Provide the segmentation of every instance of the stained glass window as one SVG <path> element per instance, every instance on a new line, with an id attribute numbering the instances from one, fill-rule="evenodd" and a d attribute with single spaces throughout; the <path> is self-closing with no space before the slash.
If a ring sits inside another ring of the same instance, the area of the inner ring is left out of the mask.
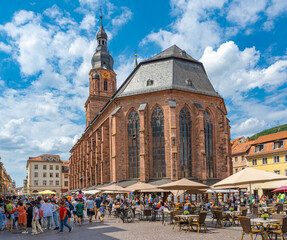
<path id="1" fill-rule="evenodd" d="M 153 140 L 152 144 L 153 148 L 153 177 L 155 178 L 166 177 L 166 173 L 165 154 L 165 149 L 164 128 L 164 117 L 162 109 L 158 107 L 156 107 L 152 114 L 151 120 L 152 132 L 152 138 Z"/>
<path id="2" fill-rule="evenodd" d="M 139 130 L 140 123 L 139 122 L 139 117 L 136 111 L 132 110 L 128 118 L 128 141 L 129 161 L 129 177 L 132 178 L 139 178 L 140 176 L 140 158 L 139 153 L 140 149 Z"/>
<path id="3" fill-rule="evenodd" d="M 190 114 L 186 107 L 184 107 L 181 111 L 179 115 L 180 139 L 180 151 L 181 171 L 181 177 L 191 177 L 192 175 L 192 169 L 191 148 L 191 119 Z"/>

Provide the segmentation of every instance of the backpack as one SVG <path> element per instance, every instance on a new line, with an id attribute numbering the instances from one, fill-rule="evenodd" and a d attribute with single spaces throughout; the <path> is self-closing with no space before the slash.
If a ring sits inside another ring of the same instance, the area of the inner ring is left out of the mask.
<path id="1" fill-rule="evenodd" d="M 68 201 L 68 203 L 70 211 L 73 211 L 74 210 L 74 206 L 71 204 L 72 203 Z"/>
<path id="2" fill-rule="evenodd" d="M 39 218 L 42 219 L 44 214 L 43 213 L 42 209 L 39 209 Z"/>
<path id="3" fill-rule="evenodd" d="M 71 217 L 71 213 L 67 208 L 67 215 L 70 219 Z"/>

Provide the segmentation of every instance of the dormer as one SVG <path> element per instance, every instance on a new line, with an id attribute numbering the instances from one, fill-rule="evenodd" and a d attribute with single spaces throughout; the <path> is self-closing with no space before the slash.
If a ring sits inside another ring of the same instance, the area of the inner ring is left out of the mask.
<path id="1" fill-rule="evenodd" d="M 285 140 L 278 140 L 274 141 L 273 149 L 278 149 L 283 148 Z"/>
<path id="2" fill-rule="evenodd" d="M 259 152 L 263 151 L 264 147 L 264 144 L 257 144 L 255 147 L 254 152 L 256 152 L 254 153 Z"/>

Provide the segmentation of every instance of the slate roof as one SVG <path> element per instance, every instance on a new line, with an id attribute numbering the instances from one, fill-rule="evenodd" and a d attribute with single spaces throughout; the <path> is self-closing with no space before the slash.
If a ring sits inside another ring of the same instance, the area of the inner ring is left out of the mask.
<path id="1" fill-rule="evenodd" d="M 145 61 L 141 62 L 120 88 L 115 97 L 121 97 L 166 90 L 173 89 L 219 97 L 218 93 L 214 89 L 208 78 L 202 63 L 194 59 L 175 45 L 174 45 L 164 51 Z M 148 81 L 152 81 L 152 85 L 148 85 Z"/>

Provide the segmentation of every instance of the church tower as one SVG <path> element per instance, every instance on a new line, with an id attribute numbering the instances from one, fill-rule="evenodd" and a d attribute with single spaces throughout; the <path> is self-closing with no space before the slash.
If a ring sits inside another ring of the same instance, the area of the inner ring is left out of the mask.
<path id="1" fill-rule="evenodd" d="M 97 46 L 96 51 L 93 56 L 91 61 L 92 67 L 89 74 L 90 75 L 89 82 L 89 96 L 85 104 L 86 112 L 86 127 L 88 127 L 93 120 L 101 110 L 104 106 L 110 99 L 116 91 L 116 75 L 113 69 L 113 64 L 114 62 L 112 57 L 109 53 L 107 46 L 108 37 L 103 27 L 102 20 L 102 15 L 101 18 L 101 25 L 99 30 L 97 33 Z"/>

